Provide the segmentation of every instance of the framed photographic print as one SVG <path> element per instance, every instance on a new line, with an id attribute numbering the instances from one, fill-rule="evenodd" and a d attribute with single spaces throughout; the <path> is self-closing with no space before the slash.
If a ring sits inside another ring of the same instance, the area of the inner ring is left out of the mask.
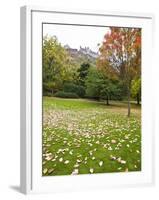
<path id="1" fill-rule="evenodd" d="M 153 183 L 154 170 L 153 165 L 153 111 L 151 101 L 152 89 L 151 85 L 152 53 L 152 31 L 153 19 L 152 15 L 146 14 L 117 13 L 101 11 L 69 11 L 27 6 L 21 8 L 21 192 L 26 193 L 69 191 L 99 188 L 105 188 L 115 186 L 129 186 L 148 185 Z"/>

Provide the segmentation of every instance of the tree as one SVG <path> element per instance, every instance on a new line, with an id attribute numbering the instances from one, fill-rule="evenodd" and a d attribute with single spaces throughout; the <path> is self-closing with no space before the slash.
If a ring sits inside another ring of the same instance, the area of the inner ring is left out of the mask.
<path id="1" fill-rule="evenodd" d="M 90 64 L 88 63 L 84 63 L 86 62 L 82 63 L 79 69 L 77 70 L 78 74 L 78 84 L 82 86 L 85 86 L 85 80 L 88 74 L 89 68 L 90 68 Z"/>
<path id="2" fill-rule="evenodd" d="M 86 86 L 86 96 L 90 98 L 98 99 L 98 101 L 100 97 L 101 83 L 101 77 L 96 68 L 90 68 L 90 69 L 86 78 L 85 84 Z"/>
<path id="3" fill-rule="evenodd" d="M 100 55 L 97 61 L 97 65 L 99 69 L 103 70 L 104 73 L 108 76 L 114 79 L 122 80 L 126 86 L 127 90 L 128 108 L 128 118 L 130 115 L 130 105 L 131 87 L 131 83 L 134 78 L 135 80 L 135 77 L 139 77 L 141 72 L 141 29 L 137 28 L 125 28 L 111 27 L 109 32 L 105 35 L 103 43 L 99 50 L 100 51 Z"/>
<path id="4" fill-rule="evenodd" d="M 108 104 L 109 106 L 109 101 L 111 97 L 117 97 L 119 94 L 120 90 L 117 83 L 114 83 L 114 81 L 106 77 L 101 71 L 97 70 L 97 68 L 91 67 L 89 71 L 86 80 L 86 96 L 90 98 L 94 98 L 99 100 L 100 99 L 106 99 L 107 106 Z"/>
<path id="5" fill-rule="evenodd" d="M 62 86 L 63 82 L 68 81 L 72 79 L 73 73 L 72 67 L 68 53 L 66 51 L 61 45 L 58 41 L 56 37 L 51 37 L 45 36 L 43 40 L 43 50 L 42 54 L 43 60 L 43 91 L 46 92 L 50 92 L 53 94 L 59 90 Z"/>
<path id="6" fill-rule="evenodd" d="M 67 93 L 69 92 L 70 93 L 74 93 L 78 95 L 80 97 L 84 97 L 85 93 L 85 88 L 83 86 L 77 85 L 73 83 L 65 83 L 63 86 L 63 91 Z"/>
<path id="7" fill-rule="evenodd" d="M 138 106 L 140 104 L 141 96 L 141 78 L 139 78 L 134 80 L 133 79 L 131 86 L 131 93 L 134 98 L 136 98 Z"/>

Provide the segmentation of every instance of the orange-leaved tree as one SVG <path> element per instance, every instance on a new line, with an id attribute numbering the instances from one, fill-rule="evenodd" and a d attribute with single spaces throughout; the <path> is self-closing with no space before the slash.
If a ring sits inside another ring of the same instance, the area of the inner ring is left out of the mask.
<path id="1" fill-rule="evenodd" d="M 140 77 L 141 73 L 141 29 L 139 28 L 128 28 L 110 27 L 110 31 L 104 36 L 104 40 L 102 44 L 99 49 L 100 53 L 100 55 L 97 61 L 97 67 L 101 70 L 109 77 L 116 79 L 122 80 L 126 86 L 127 90 L 128 108 L 128 118 L 130 115 L 130 105 L 131 87 L 131 83 L 133 79 Z"/>

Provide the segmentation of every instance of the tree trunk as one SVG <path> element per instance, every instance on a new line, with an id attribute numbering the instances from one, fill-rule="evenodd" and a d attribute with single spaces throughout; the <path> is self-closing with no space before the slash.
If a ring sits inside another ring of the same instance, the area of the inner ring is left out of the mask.
<path id="1" fill-rule="evenodd" d="M 130 103 L 130 88 L 128 88 L 128 117 L 130 117 L 131 106 Z"/>
<path id="2" fill-rule="evenodd" d="M 139 106 L 140 102 L 140 96 L 138 92 L 137 97 L 137 103 Z"/>
<path id="3" fill-rule="evenodd" d="M 107 105 L 109 105 L 109 100 L 108 95 L 106 101 L 107 101 Z"/>
<path id="4" fill-rule="evenodd" d="M 52 95 L 53 97 L 54 92 L 53 88 L 52 90 L 51 88 Z"/>

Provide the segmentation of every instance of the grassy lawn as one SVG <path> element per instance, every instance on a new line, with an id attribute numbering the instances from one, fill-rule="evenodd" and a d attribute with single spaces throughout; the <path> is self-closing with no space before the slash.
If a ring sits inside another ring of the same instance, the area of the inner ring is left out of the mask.
<path id="1" fill-rule="evenodd" d="M 111 106 L 107 106 L 101 102 L 79 99 L 64 99 L 48 97 L 44 97 L 43 100 L 43 176 L 54 175 L 85 174 L 113 172 L 141 171 L 141 108 L 133 103 L 131 111 L 131 117 L 127 118 L 127 107 L 126 103 L 112 102 Z"/>

